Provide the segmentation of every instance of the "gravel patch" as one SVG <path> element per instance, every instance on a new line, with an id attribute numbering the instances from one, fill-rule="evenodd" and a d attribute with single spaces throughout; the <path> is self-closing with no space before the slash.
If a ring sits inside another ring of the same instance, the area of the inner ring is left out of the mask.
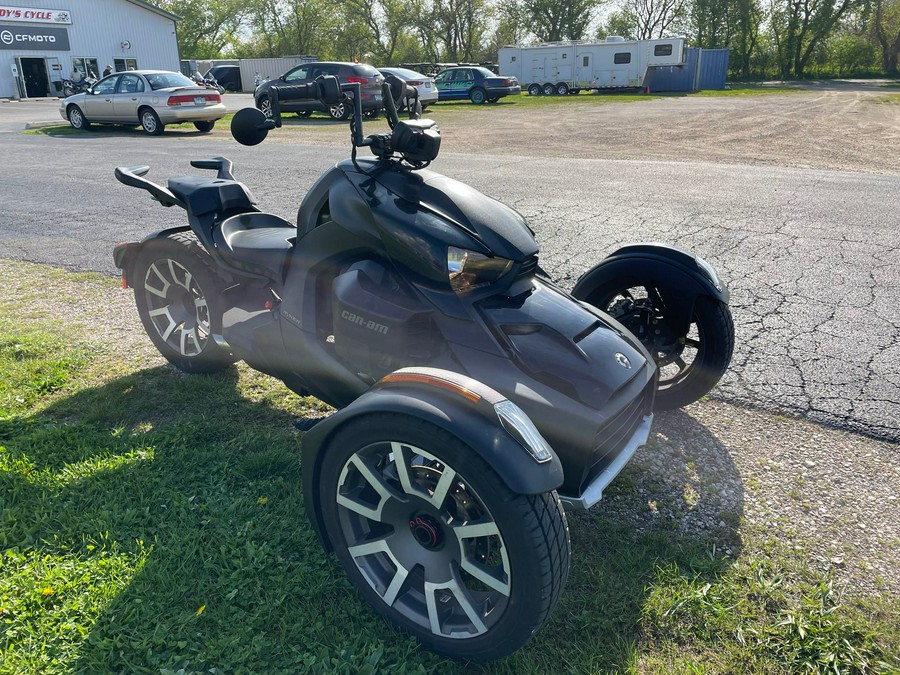
<path id="1" fill-rule="evenodd" d="M 638 452 L 623 475 L 610 487 L 597 509 L 619 520 L 630 522 L 637 533 L 657 528 L 673 530 L 706 541 L 722 553 L 736 557 L 753 544 L 744 539 L 773 539 L 789 546 L 810 571 L 827 575 L 852 594 L 867 596 L 883 594 L 900 595 L 900 526 L 896 517 L 900 487 L 900 468 L 895 464 L 900 446 L 824 427 L 803 420 L 765 413 L 712 399 L 657 416 L 650 444 Z"/>

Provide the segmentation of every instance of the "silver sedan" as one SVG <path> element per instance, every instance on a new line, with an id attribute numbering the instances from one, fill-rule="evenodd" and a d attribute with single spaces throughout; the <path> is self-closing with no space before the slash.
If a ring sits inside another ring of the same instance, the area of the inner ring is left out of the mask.
<path id="1" fill-rule="evenodd" d="M 226 115 L 226 109 L 217 90 L 198 85 L 182 74 L 169 71 L 138 70 L 111 74 L 92 85 L 87 92 L 65 98 L 60 102 L 59 113 L 76 129 L 87 129 L 93 123 L 107 124 L 140 125 L 149 135 L 160 135 L 167 124 L 190 122 L 201 132 L 211 132 L 216 121 Z"/>
<path id="2" fill-rule="evenodd" d="M 437 102 L 439 95 L 433 78 L 410 69 L 397 67 L 391 67 L 377 69 L 385 76 L 392 75 L 400 79 L 408 85 L 416 88 L 418 92 L 419 100 L 422 106 L 423 110 L 429 105 Z"/>

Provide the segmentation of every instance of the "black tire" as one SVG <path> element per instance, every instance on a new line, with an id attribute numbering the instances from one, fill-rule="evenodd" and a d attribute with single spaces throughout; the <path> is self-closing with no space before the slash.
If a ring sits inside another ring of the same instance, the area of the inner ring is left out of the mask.
<path id="1" fill-rule="evenodd" d="M 268 96 L 262 96 L 256 103 L 256 107 L 265 114 L 267 118 L 272 118 L 272 111 L 271 102 Z"/>
<path id="2" fill-rule="evenodd" d="M 84 115 L 83 111 L 76 105 L 73 105 L 69 107 L 67 115 L 72 127 L 77 130 L 90 130 L 90 122 Z"/>
<path id="3" fill-rule="evenodd" d="M 74 87 L 68 86 L 67 85 L 63 87 L 63 91 L 64 97 L 69 97 L 74 95 L 79 92 L 77 92 Z"/>
<path id="4" fill-rule="evenodd" d="M 147 241 L 142 247 L 136 259 L 130 283 L 133 287 L 139 316 L 150 339 L 163 356 L 181 370 L 191 373 L 211 373 L 225 368 L 237 359 L 213 342 L 212 333 L 221 330 L 221 309 L 214 305 L 225 284 L 213 273 L 213 262 L 191 233 L 181 232 Z"/>
<path id="5" fill-rule="evenodd" d="M 555 89 L 555 93 L 560 96 L 565 96 L 569 94 L 569 87 L 567 83 L 561 82 L 556 85 Z"/>
<path id="6" fill-rule="evenodd" d="M 469 97 L 471 102 L 478 105 L 482 104 L 487 100 L 487 96 L 485 90 L 480 87 L 474 87 L 470 92 Z"/>
<path id="7" fill-rule="evenodd" d="M 363 117 L 366 119 L 377 119 L 380 113 L 380 110 L 376 109 L 371 109 L 363 112 Z M 398 110 L 399 113 L 399 107 Z"/>
<path id="8" fill-rule="evenodd" d="M 698 297 L 694 305 L 689 332 L 685 335 L 672 335 L 666 327 L 655 288 L 635 279 L 619 279 L 606 282 L 582 299 L 616 318 L 638 337 L 654 357 L 660 370 L 660 380 L 653 410 L 660 411 L 680 408 L 698 400 L 713 388 L 728 368 L 734 347 L 734 326 L 728 305 L 708 296 Z M 648 324 L 656 320 L 652 327 Z"/>
<path id="9" fill-rule="evenodd" d="M 346 121 L 353 113 L 352 108 L 346 102 L 342 102 L 336 105 L 330 106 L 328 113 L 332 119 L 340 121 Z"/>
<path id="10" fill-rule="evenodd" d="M 164 131 L 164 127 L 155 111 L 148 107 L 144 107 L 139 112 L 139 117 L 142 127 L 146 133 L 152 136 L 156 136 L 161 135 Z"/>
<path id="11" fill-rule="evenodd" d="M 549 96 L 555 95 L 556 91 L 555 85 L 551 83 L 545 83 L 542 88 L 543 94 Z"/>
<path id="12" fill-rule="evenodd" d="M 303 119 L 309 118 L 311 116 L 312 112 L 313 111 L 298 111 L 296 114 L 298 118 Z"/>
<path id="13" fill-rule="evenodd" d="M 504 657 L 524 645 L 546 620 L 556 604 L 567 579 L 570 555 L 568 528 L 557 494 L 521 495 L 513 493 L 484 460 L 452 434 L 421 420 L 398 413 L 372 414 L 349 422 L 332 437 L 322 459 L 318 495 L 326 532 L 353 585 L 378 612 L 416 637 L 427 648 L 455 659 L 484 661 Z"/>
<path id="14" fill-rule="evenodd" d="M 542 86 L 536 83 L 530 84 L 527 89 L 528 96 L 539 96 L 543 94 Z"/>
<path id="15" fill-rule="evenodd" d="M 193 123 L 196 129 L 202 132 L 206 133 L 212 131 L 215 125 L 215 121 L 197 121 Z"/>

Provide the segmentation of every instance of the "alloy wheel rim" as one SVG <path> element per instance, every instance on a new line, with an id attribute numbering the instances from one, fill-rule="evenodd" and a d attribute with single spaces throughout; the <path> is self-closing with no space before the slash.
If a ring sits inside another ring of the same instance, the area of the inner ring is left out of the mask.
<path id="1" fill-rule="evenodd" d="M 170 259 L 158 259 L 150 265 L 144 278 L 144 292 L 150 320 L 158 334 L 167 345 L 184 357 L 197 357 L 208 344 L 211 333 L 209 308 L 205 296 L 194 275 L 177 261 Z"/>
<path id="2" fill-rule="evenodd" d="M 349 555 L 362 576 L 384 603 L 438 637 L 463 640 L 485 634 L 498 622 L 509 604 L 511 589 L 510 566 L 506 547 L 498 526 L 487 507 L 467 481 L 442 460 L 417 447 L 401 442 L 376 442 L 357 451 L 344 464 L 336 490 L 338 517 Z"/>
<path id="3" fill-rule="evenodd" d="M 695 365 L 701 361 L 704 350 L 703 334 L 699 322 L 693 316 L 687 335 L 678 337 L 668 335 L 668 330 L 660 303 L 656 289 L 642 286 L 635 286 L 617 293 L 604 303 L 605 311 L 626 326 L 644 345 L 652 355 L 659 370 L 659 389 L 664 390 L 670 388 L 682 382 L 693 372 Z"/>
<path id="4" fill-rule="evenodd" d="M 152 133 L 156 128 L 156 120 L 150 112 L 145 112 L 142 117 L 142 124 L 147 131 Z"/>

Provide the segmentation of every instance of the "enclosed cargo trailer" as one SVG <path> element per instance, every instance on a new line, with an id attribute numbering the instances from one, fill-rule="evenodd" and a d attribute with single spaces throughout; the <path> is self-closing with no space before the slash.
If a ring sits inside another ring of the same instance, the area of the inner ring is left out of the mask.
<path id="1" fill-rule="evenodd" d="M 588 90 L 623 88 L 642 88 L 649 70 L 658 67 L 683 65 L 685 56 L 685 38 L 677 37 L 662 39 L 630 41 L 619 37 L 609 37 L 602 41 L 579 41 L 548 43 L 530 46 L 506 46 L 499 49 L 499 65 L 502 73 L 516 76 L 523 88 L 531 95 L 561 95 Z"/>

